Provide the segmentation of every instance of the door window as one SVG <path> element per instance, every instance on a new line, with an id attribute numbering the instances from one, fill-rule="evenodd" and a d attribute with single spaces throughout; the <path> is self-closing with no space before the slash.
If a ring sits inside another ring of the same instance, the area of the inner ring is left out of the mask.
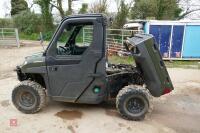
<path id="1" fill-rule="evenodd" d="M 57 55 L 64 55 L 68 56 L 69 55 L 82 55 L 86 50 L 92 43 L 93 39 L 93 24 L 88 23 L 86 24 L 67 24 L 67 25 L 60 35 L 59 38 L 56 43 L 57 49 Z"/>

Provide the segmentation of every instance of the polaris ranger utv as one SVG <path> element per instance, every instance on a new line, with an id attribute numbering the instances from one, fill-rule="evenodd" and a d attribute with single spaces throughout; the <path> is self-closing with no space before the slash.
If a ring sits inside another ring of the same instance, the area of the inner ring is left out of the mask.
<path id="1" fill-rule="evenodd" d="M 125 118 L 131 120 L 139 120 L 143 119 L 149 107 L 149 95 L 153 95 L 155 97 L 159 97 L 164 94 L 168 93 L 173 90 L 173 86 L 167 71 L 154 40 L 153 36 L 144 34 L 139 34 L 127 39 L 124 44 L 126 48 L 132 55 L 137 66 L 129 65 L 116 65 L 107 63 L 106 44 L 106 29 L 107 21 L 106 17 L 100 14 L 91 14 L 89 15 L 84 15 L 70 16 L 62 20 L 55 33 L 45 52 L 26 57 L 24 63 L 16 68 L 18 78 L 21 83 L 15 87 L 12 93 L 12 101 L 16 108 L 24 113 L 35 113 L 42 109 L 46 103 L 47 96 L 48 97 L 53 100 L 58 101 L 71 102 L 76 103 L 97 104 L 110 99 L 116 99 L 116 107 L 119 113 Z M 88 28 L 92 28 L 90 33 L 91 37 L 83 46 L 78 40 L 82 34 L 83 28 Z"/>

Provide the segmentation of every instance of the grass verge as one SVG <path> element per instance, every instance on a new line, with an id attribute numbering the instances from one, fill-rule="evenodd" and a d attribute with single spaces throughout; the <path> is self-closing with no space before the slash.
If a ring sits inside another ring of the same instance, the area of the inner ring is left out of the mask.
<path id="1" fill-rule="evenodd" d="M 177 61 L 165 61 L 164 60 L 166 67 L 171 68 L 185 68 L 196 69 L 200 69 L 200 61 L 181 61 L 175 60 Z M 109 56 L 108 58 L 108 62 L 110 63 L 117 64 L 135 64 L 133 57 L 125 57 L 113 56 Z"/>

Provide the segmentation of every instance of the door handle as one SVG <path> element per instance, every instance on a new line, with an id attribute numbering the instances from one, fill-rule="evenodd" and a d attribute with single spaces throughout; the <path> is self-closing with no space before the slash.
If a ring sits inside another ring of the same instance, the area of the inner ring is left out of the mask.
<path id="1" fill-rule="evenodd" d="M 54 67 L 49 67 L 49 71 L 57 71 L 58 69 L 58 67 L 52 66 Z"/>

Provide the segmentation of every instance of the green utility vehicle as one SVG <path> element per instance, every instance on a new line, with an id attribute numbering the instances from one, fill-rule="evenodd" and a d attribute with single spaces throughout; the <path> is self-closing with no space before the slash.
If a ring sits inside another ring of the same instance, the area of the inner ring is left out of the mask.
<path id="1" fill-rule="evenodd" d="M 37 112 L 43 108 L 47 101 L 47 97 L 53 100 L 76 103 L 97 104 L 110 99 L 116 99 L 116 107 L 118 111 L 124 118 L 132 120 L 139 120 L 143 119 L 148 110 L 150 105 L 149 100 L 149 95 L 157 97 L 170 92 L 173 90 L 173 86 L 156 44 L 152 35 L 142 34 L 138 34 L 133 37 L 128 38 L 124 43 L 126 48 L 134 58 L 136 66 L 120 64 L 118 65 L 107 63 L 106 44 L 106 27 L 109 20 L 101 14 L 89 14 L 87 15 L 83 15 L 69 16 L 62 20 L 45 51 L 41 53 L 26 57 L 24 63 L 16 68 L 18 79 L 22 82 L 15 87 L 12 93 L 12 101 L 17 109 L 25 113 L 31 114 Z M 82 29 L 90 26 L 92 39 L 86 44 L 80 44 L 78 40 L 80 35 L 82 35 Z"/>

